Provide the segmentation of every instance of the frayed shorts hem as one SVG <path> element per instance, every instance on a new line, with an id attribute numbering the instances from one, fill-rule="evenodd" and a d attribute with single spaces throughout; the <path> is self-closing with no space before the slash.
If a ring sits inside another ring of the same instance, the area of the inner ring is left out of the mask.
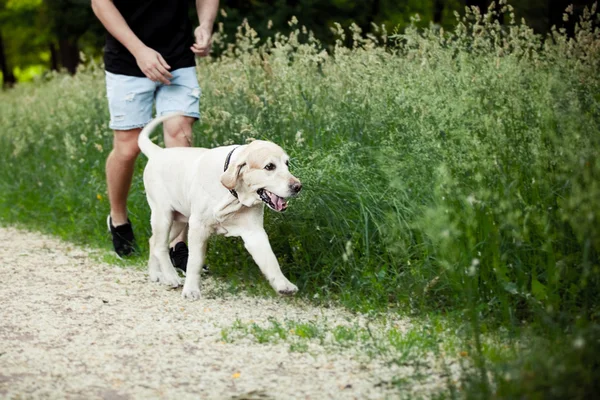
<path id="1" fill-rule="evenodd" d="M 142 124 L 137 124 L 120 126 L 112 123 L 109 124 L 109 128 L 113 130 L 117 130 L 124 131 L 137 129 L 142 128 L 152 121 L 148 119 L 148 121 Z"/>
<path id="2" fill-rule="evenodd" d="M 200 119 L 201 116 L 200 113 L 192 112 L 183 112 L 180 110 L 165 110 L 160 113 L 160 116 L 163 116 L 167 114 L 176 113 L 181 113 L 183 117 L 184 116 Z"/>

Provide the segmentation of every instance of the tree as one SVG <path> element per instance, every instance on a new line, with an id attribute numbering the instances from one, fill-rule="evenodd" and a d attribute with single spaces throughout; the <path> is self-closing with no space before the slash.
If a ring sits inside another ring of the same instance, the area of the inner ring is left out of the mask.
<path id="1" fill-rule="evenodd" d="M 484 0 L 465 0 L 465 5 L 468 6 L 473 6 L 478 7 L 481 13 L 482 13 L 486 12 L 488 7 L 491 2 L 492 1 Z"/>
<path id="2" fill-rule="evenodd" d="M 3 87 L 9 87 L 13 85 L 16 81 L 15 77 L 12 71 L 7 60 L 6 53 L 3 36 L 3 31 L 2 27 L 4 27 L 8 18 L 8 14 L 5 0 L 0 0 L 0 69 L 2 73 L 2 83 Z"/>
<path id="3" fill-rule="evenodd" d="M 53 37 L 49 46 L 53 59 L 52 64 L 63 66 L 71 75 L 75 73 L 80 60 L 79 57 L 79 40 L 92 26 L 98 24 L 97 20 L 92 12 L 89 0 L 46 0 L 44 8 L 42 10 L 42 18 L 46 20 L 50 27 Z"/>
<path id="4" fill-rule="evenodd" d="M 445 1 L 443 0 L 434 0 L 433 11 L 433 20 L 434 24 L 439 25 L 441 25 L 443 13 L 444 11 Z"/>
<path id="5" fill-rule="evenodd" d="M 35 41 L 30 40 L 26 40 L 27 34 L 26 32 L 33 33 L 32 27 L 35 14 L 35 10 L 39 5 L 42 0 L 30 0 L 14 1 L 0 0 L 0 68 L 2 72 L 3 80 L 3 87 L 9 87 L 16 83 L 16 78 L 12 68 L 22 65 L 28 59 L 32 49 L 36 46 Z"/>
<path id="6" fill-rule="evenodd" d="M 2 72 L 3 80 L 3 87 L 10 87 L 16 83 L 16 79 L 12 71 L 12 68 L 9 68 L 6 58 L 5 53 L 4 43 L 1 28 L 0 31 L 0 67 Z"/>

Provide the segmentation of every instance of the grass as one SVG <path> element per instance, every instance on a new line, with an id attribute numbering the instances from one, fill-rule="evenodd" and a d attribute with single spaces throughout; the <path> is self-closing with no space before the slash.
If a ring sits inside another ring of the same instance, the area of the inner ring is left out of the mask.
<path id="1" fill-rule="evenodd" d="M 461 332 L 468 328 L 457 318 L 451 318 L 447 315 L 430 314 L 424 317 L 411 318 L 410 322 L 405 320 L 395 321 L 375 316 L 333 323 L 325 319 L 303 321 L 270 319 L 263 323 L 237 320 L 233 325 L 222 330 L 222 340 L 227 343 L 245 343 L 249 341 L 264 345 L 280 344 L 287 345 L 292 352 L 307 353 L 319 358 L 323 351 L 332 354 L 344 354 L 372 369 L 373 363 L 399 367 L 395 375 L 384 379 L 378 384 L 395 387 L 403 394 L 410 393 L 409 398 L 445 398 L 456 397 L 485 398 L 485 390 L 477 378 L 477 363 L 480 356 L 493 368 L 498 377 L 494 382 L 498 397 L 510 397 L 527 392 L 536 393 L 532 390 L 520 391 L 512 386 L 512 382 L 528 384 L 527 380 L 541 372 L 555 376 L 560 375 L 549 367 L 556 363 L 557 359 L 545 359 L 543 364 L 518 358 L 533 343 L 543 348 L 550 344 L 545 337 L 536 336 L 532 331 L 527 336 L 527 341 L 516 342 L 506 330 L 496 330 L 482 335 L 482 353 L 478 354 L 469 340 Z M 534 388 L 552 390 L 552 381 L 542 381 L 546 387 Z M 583 346 L 578 341 L 575 346 Z M 580 357 L 571 353 L 571 357 Z M 519 360 L 520 364 L 515 364 L 515 360 Z M 570 351 L 570 346 L 564 349 Z"/>
<path id="2" fill-rule="evenodd" d="M 422 320 L 410 327 L 386 323 L 382 318 L 371 318 L 365 323 L 346 321 L 345 323 L 331 324 L 327 320 L 297 321 L 287 319 L 282 321 L 272 318 L 265 324 L 238 320 L 233 325 L 222 330 L 222 338 L 224 342 L 233 343 L 247 339 L 252 340 L 259 344 L 280 343 L 289 344 L 290 351 L 301 352 L 310 352 L 311 344 L 332 352 L 351 351 L 359 359 L 367 360 L 376 359 L 383 359 L 386 363 L 405 364 L 414 364 L 423 359 L 430 353 L 438 353 L 440 349 L 438 339 L 448 329 L 437 319 L 436 328 L 433 327 L 431 320 Z M 444 350 L 460 355 L 457 349 L 458 344 L 448 338 L 444 343 Z"/>
<path id="3" fill-rule="evenodd" d="M 537 35 L 524 23 L 515 22 L 511 7 L 503 3 L 484 16 L 472 11 L 458 18 L 454 31 L 410 28 L 403 33 L 362 35 L 356 26 L 347 31 L 337 27 L 338 45 L 326 50 L 298 24 L 290 35 L 261 40 L 248 25 L 240 27 L 237 38 L 216 40 L 223 56 L 199 63 L 199 77 L 203 89 L 201 122 L 195 126 L 195 145 L 210 147 L 258 138 L 276 141 L 290 153 L 293 173 L 303 181 L 305 190 L 285 214 L 266 213 L 266 227 L 285 274 L 299 286 L 301 295 L 320 305 L 335 300 L 356 311 L 391 310 L 418 316 L 441 312 L 464 322 L 460 331 L 476 366 L 476 373 L 467 373 L 469 390 L 461 393 L 474 397 L 540 397 L 551 392 L 566 393 L 575 386 L 574 399 L 595 391 L 596 361 L 584 356 L 598 344 L 593 337 L 600 315 L 600 202 L 600 102 L 598 13 L 587 10 L 583 16 L 566 15 L 579 21 L 574 37 L 557 28 L 547 39 Z M 105 220 L 108 210 L 103 164 L 112 146 L 102 68 L 92 63 L 75 76 L 55 75 L 0 93 L 0 220 L 7 224 L 20 224 L 84 244 L 109 249 Z M 270 291 L 239 240 L 216 238 L 211 241 L 208 261 L 215 275 L 234 283 L 230 290 L 249 290 L 261 295 Z M 128 208 L 144 255 L 147 251 L 149 212 L 143 191 L 142 172 L 145 160 L 139 157 Z M 486 347 L 485 336 L 506 329 L 516 350 L 520 340 L 533 338 L 535 344 L 494 363 Z M 587 338 L 580 352 L 566 350 L 579 337 Z M 143 256 L 132 261 L 139 266 L 146 262 Z M 513 378 L 503 385 L 507 369 Z M 562 366 L 551 370 L 550 361 Z M 550 376 L 552 385 L 541 385 Z"/>

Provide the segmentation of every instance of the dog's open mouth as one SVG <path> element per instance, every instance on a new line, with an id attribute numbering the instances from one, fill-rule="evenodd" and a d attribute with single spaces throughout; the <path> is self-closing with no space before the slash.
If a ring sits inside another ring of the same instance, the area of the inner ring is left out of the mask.
<path id="1" fill-rule="evenodd" d="M 285 199 L 274 194 L 270 192 L 265 189 L 259 189 L 257 192 L 263 202 L 272 209 L 279 212 L 285 211 L 287 208 L 287 203 Z"/>

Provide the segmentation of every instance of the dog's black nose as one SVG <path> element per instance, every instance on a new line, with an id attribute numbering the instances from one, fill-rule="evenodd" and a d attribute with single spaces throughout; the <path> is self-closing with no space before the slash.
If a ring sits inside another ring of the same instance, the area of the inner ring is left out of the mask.
<path id="1" fill-rule="evenodd" d="M 295 182 L 290 185 L 290 189 L 295 193 L 299 193 L 302 188 L 302 185 L 299 181 Z"/>

